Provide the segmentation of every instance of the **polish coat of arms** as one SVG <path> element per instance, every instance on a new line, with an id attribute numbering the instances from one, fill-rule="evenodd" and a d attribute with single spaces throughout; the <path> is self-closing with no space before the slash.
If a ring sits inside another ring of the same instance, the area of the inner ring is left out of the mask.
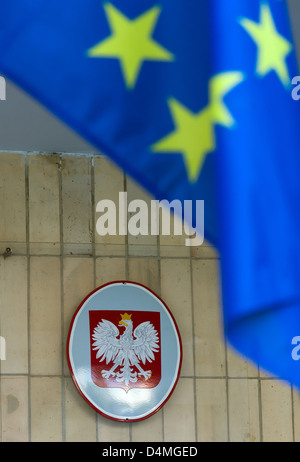
<path id="1" fill-rule="evenodd" d="M 153 388 L 158 384 L 161 378 L 160 330 L 160 314 L 156 312 L 138 311 L 127 313 L 116 311 L 90 311 L 91 373 L 93 382 L 99 387 L 110 388 L 122 388 L 127 392 L 132 388 Z"/>

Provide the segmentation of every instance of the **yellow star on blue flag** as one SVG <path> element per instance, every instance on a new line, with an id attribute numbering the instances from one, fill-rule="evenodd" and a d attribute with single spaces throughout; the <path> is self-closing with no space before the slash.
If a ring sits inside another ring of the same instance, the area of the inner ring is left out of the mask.
<path id="1" fill-rule="evenodd" d="M 133 19 L 129 19 L 110 3 L 104 3 L 104 9 L 112 31 L 110 36 L 88 50 L 88 56 L 96 58 L 111 58 L 118 59 L 120 62 L 125 81 L 128 88 L 134 87 L 144 61 L 173 61 L 174 57 L 170 52 L 152 38 L 152 34 L 161 11 L 159 7 L 154 7 Z"/>
<path id="2" fill-rule="evenodd" d="M 216 148 L 216 143 L 214 127 L 217 124 L 227 127 L 232 127 L 234 121 L 230 113 L 224 104 L 223 99 L 229 91 L 237 85 L 244 79 L 240 72 L 230 72 L 214 76 L 209 83 L 209 105 L 196 114 L 193 114 L 190 110 L 182 105 L 174 99 L 168 102 L 175 124 L 175 131 L 153 145 L 152 148 L 153 152 L 163 152 L 170 153 L 179 152 L 183 155 L 189 181 L 196 182 L 200 174 L 206 155 L 213 152 Z"/>
<path id="3" fill-rule="evenodd" d="M 240 22 L 242 26 L 250 36 L 258 48 L 258 54 L 256 70 L 257 74 L 262 77 L 272 71 L 276 73 L 281 82 L 285 85 L 289 85 L 291 80 L 287 64 L 286 59 L 293 49 L 291 42 L 278 32 L 275 25 L 270 7 L 268 4 L 264 3 L 260 5 L 260 21 L 259 23 L 244 17 Z"/>

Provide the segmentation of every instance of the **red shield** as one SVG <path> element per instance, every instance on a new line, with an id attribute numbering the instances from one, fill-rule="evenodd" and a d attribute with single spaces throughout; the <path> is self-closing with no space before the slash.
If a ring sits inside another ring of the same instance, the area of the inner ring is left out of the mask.
<path id="1" fill-rule="evenodd" d="M 161 353 L 160 330 L 160 313 L 148 311 L 102 311 L 89 311 L 90 329 L 91 375 L 93 382 L 98 386 L 104 388 L 122 388 L 127 392 L 132 388 L 155 388 L 161 380 Z"/>

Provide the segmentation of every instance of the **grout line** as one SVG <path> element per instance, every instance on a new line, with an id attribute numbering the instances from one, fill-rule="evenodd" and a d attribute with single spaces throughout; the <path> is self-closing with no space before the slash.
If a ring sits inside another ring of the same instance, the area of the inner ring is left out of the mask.
<path id="1" fill-rule="evenodd" d="M 109 159 L 109 157 L 101 153 L 88 151 L 84 152 L 72 152 L 52 150 L 48 151 L 39 151 L 31 150 L 27 151 L 21 150 L 4 150 L 0 149 L 0 154 L 16 154 L 21 155 L 25 157 L 30 156 L 38 156 L 36 155 L 47 157 L 47 156 L 55 154 L 67 156 L 89 157 L 98 157 L 105 158 Z"/>
<path id="2" fill-rule="evenodd" d="M 126 233 L 125 238 L 125 279 L 128 280 L 129 278 L 129 259 L 128 261 L 129 255 L 129 246 L 128 233 Z M 123 172 L 124 186 L 123 185 L 124 190 L 128 195 L 127 186 L 127 177 L 125 172 Z"/>
<path id="3" fill-rule="evenodd" d="M 180 375 L 180 378 L 185 379 L 192 379 L 196 378 L 198 380 L 225 380 L 227 376 L 206 376 Z M 55 378 L 59 378 L 63 377 L 66 379 L 71 378 L 70 374 L 64 373 L 66 374 L 39 374 L 35 373 L 30 375 L 30 377 L 35 378 L 48 378 L 46 377 Z M 25 377 L 29 375 L 28 373 L 24 373 L 22 372 L 18 373 L 12 372 L 4 372 L 1 376 L 10 377 Z M 228 379 L 233 380 L 253 380 L 257 381 L 259 377 L 250 377 L 244 376 L 236 377 L 238 376 L 232 377 L 228 376 Z M 265 381 L 277 381 L 278 379 L 274 377 L 264 377 L 260 380 Z"/>
<path id="4" fill-rule="evenodd" d="M 95 258 L 96 260 L 100 258 L 105 258 L 116 259 L 123 258 L 127 258 L 143 259 L 147 258 L 148 259 L 154 259 L 159 261 L 162 260 L 189 260 L 189 257 L 178 257 L 162 256 L 160 257 L 152 255 L 133 255 L 135 254 L 129 255 L 125 254 L 111 255 L 107 254 L 97 255 L 93 256 L 93 252 L 89 253 L 81 254 L 82 253 L 75 254 L 72 252 L 71 254 L 67 253 L 41 253 L 37 254 L 33 252 L 28 252 L 31 257 L 41 258 L 48 257 L 57 257 L 80 258 Z M 22 253 L 18 253 L 14 252 L 14 257 L 18 257 L 27 256 L 27 252 Z M 198 259 L 196 260 L 206 261 L 211 259 Z"/>
<path id="5" fill-rule="evenodd" d="M 226 376 L 210 376 L 184 375 L 180 375 L 180 378 L 185 379 L 192 379 L 196 378 L 198 380 L 205 380 L 209 379 L 222 380 L 226 379 Z M 56 378 L 64 376 L 64 378 L 72 378 L 68 373 L 60 374 L 39 374 L 35 373 L 30 375 L 31 377 L 38 378 L 44 378 L 49 377 L 53 378 L 56 377 Z M 258 380 L 258 377 L 236 376 L 232 377 L 228 376 L 228 379 L 233 380 Z M 1 375 L 8 377 L 8 376 L 23 377 L 28 376 L 28 374 L 22 372 L 18 373 L 12 372 L 5 372 Z M 265 377 L 260 380 L 265 381 L 277 381 L 277 378 L 273 377 Z"/>
<path id="6" fill-rule="evenodd" d="M 294 405 L 294 389 L 293 384 L 290 384 L 291 392 L 291 405 L 292 423 L 292 434 L 293 442 L 295 442 L 295 422 Z"/>
<path id="7" fill-rule="evenodd" d="M 125 255 L 123 256 L 125 259 L 125 279 L 128 280 L 129 280 L 129 258 L 128 239 L 128 233 L 126 233 L 125 238 L 125 242 L 124 246 L 125 248 Z M 125 172 L 123 170 L 123 190 L 128 193 L 127 188 L 127 177 Z M 132 434 L 132 423 L 129 423 L 128 425 L 129 435 L 129 442 L 132 442 L 133 439 Z"/>
<path id="8" fill-rule="evenodd" d="M 262 406 L 262 398 L 261 383 L 263 379 L 266 379 L 266 377 L 261 377 L 260 368 L 258 364 L 258 396 L 259 414 L 259 424 L 260 438 L 260 442 L 263 442 L 263 425 Z"/>
<path id="9" fill-rule="evenodd" d="M 91 160 L 91 196 L 92 218 L 92 238 L 93 272 L 93 283 L 95 290 L 97 285 L 96 268 L 96 251 L 95 247 L 96 243 L 95 226 L 95 157 L 93 156 Z M 95 411 L 95 430 L 96 434 L 95 437 L 96 442 L 99 442 L 99 414 Z"/>
<path id="10" fill-rule="evenodd" d="M 31 442 L 31 436 L 32 438 L 31 429 L 32 424 L 31 419 L 31 335 L 30 322 L 31 318 L 30 301 L 31 272 L 30 242 L 29 229 L 29 168 L 28 155 L 26 155 L 24 159 L 25 165 L 25 186 L 26 218 L 26 246 L 27 268 L 27 320 L 28 354 L 28 441 Z"/>
<path id="11" fill-rule="evenodd" d="M 159 289 L 159 297 L 162 298 L 162 294 L 161 279 L 161 267 L 160 248 L 160 244 L 161 246 L 160 239 L 160 234 L 158 234 L 156 242 L 157 248 L 157 253 L 158 269 Z M 161 410 L 162 428 L 162 442 L 165 442 L 165 421 L 164 408 L 163 406 Z"/>
<path id="12" fill-rule="evenodd" d="M 227 417 L 227 441 L 230 442 L 230 425 L 229 406 L 229 385 L 228 366 L 228 348 L 227 341 L 225 335 L 223 335 L 223 339 L 225 348 L 225 369 L 226 373 L 225 377 L 226 387 L 226 397 Z"/>
<path id="13" fill-rule="evenodd" d="M 194 404 L 194 411 L 195 433 L 195 442 L 199 441 L 198 440 L 198 427 L 197 404 L 197 395 L 196 384 L 197 386 L 196 377 L 196 353 L 195 336 L 196 338 L 195 329 L 195 310 L 194 289 L 193 272 L 192 257 L 192 253 L 190 248 L 190 287 L 191 293 L 192 315 L 192 332 L 193 340 L 192 338 L 193 346 L 193 365 L 194 373 L 193 382 Z"/>
<path id="14" fill-rule="evenodd" d="M 128 256 L 130 258 L 139 258 L 141 259 L 146 258 L 160 260 L 170 259 L 183 260 L 188 260 L 191 258 L 192 261 L 204 261 L 215 260 L 217 259 L 206 257 L 201 258 L 199 257 L 189 257 L 188 255 L 184 256 L 180 255 L 176 256 L 145 254 L 130 254 L 123 253 L 112 255 L 108 253 L 106 254 L 101 254 L 97 255 L 96 250 L 97 244 L 95 244 L 95 252 L 79 253 L 71 253 L 65 252 L 62 245 L 62 250 L 56 253 L 44 253 L 40 252 L 36 253 L 30 249 L 30 256 L 41 257 L 53 257 L 64 256 L 72 258 L 72 257 L 89 258 L 94 256 L 96 258 L 102 258 L 106 257 L 111 258 L 123 258 Z M 32 242 L 29 244 L 45 245 L 61 247 L 60 243 L 56 242 Z M 22 252 L 18 252 L 14 251 L 14 255 L 15 257 L 27 255 L 27 249 Z M 69 246 L 79 246 L 75 243 L 72 244 L 68 243 Z M 86 243 L 86 245 L 91 247 L 91 243 Z M 13 245 L 14 241 L 9 244 Z M 124 245 L 120 245 L 120 247 L 124 247 Z M 130 243 L 127 247 L 130 248 Z M 105 243 L 106 248 L 108 247 Z M 7 244 L 6 242 L 3 244 Z"/>
<path id="15" fill-rule="evenodd" d="M 63 214 L 62 191 L 62 162 L 61 155 L 59 155 L 59 159 L 57 163 L 58 169 L 59 198 L 59 222 L 60 244 L 60 284 L 61 292 L 60 296 L 61 310 L 61 338 L 62 360 L 61 366 L 62 370 L 61 382 L 62 404 L 62 441 L 65 442 L 66 440 L 66 420 L 65 416 L 66 412 L 65 407 L 65 378 L 64 374 L 65 366 L 65 359 L 64 336 L 64 289 L 64 266 L 63 243 Z"/>

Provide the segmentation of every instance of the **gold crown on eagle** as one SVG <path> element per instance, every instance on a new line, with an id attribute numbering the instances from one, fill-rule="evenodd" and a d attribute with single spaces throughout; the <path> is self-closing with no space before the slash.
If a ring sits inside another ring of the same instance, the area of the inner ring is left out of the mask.
<path id="1" fill-rule="evenodd" d="M 132 315 L 131 313 L 130 315 L 127 313 L 123 313 L 125 314 L 120 314 L 123 321 L 130 320 Z"/>

